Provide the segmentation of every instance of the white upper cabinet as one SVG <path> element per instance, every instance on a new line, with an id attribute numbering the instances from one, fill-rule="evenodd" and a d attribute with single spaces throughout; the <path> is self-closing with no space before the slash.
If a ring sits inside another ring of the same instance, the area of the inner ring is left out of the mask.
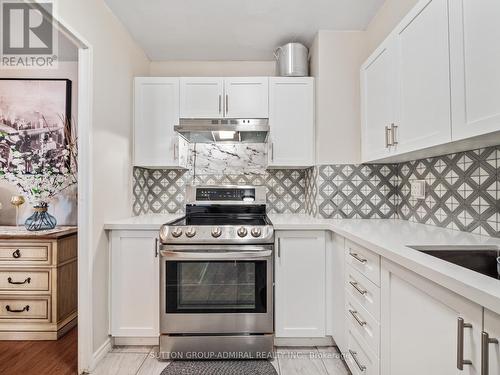
<path id="1" fill-rule="evenodd" d="M 236 77 L 234 78 L 225 78 L 224 83 L 225 90 L 224 105 L 224 116 L 227 118 L 268 118 L 269 114 L 268 91 L 268 77 Z"/>
<path id="2" fill-rule="evenodd" d="M 404 153 L 448 142 L 451 140 L 450 89 L 448 26 L 448 0 L 429 0 L 419 3 L 396 29 L 394 35 L 397 67 L 398 87 L 398 106 L 396 114 L 396 126 L 393 136 L 397 153 Z"/>
<path id="3" fill-rule="evenodd" d="M 189 77 L 180 79 L 180 118 L 222 118 L 224 115 L 223 107 L 224 93 L 224 79 L 216 77 Z"/>
<path id="4" fill-rule="evenodd" d="M 179 124 L 179 79 L 166 77 L 136 77 L 134 84 L 134 165 L 145 167 L 187 167 L 187 143 L 174 132 L 174 126 Z"/>
<path id="5" fill-rule="evenodd" d="M 189 77 L 180 79 L 180 118 L 267 118 L 269 110 L 268 103 L 268 77 L 237 77 L 233 78 L 201 77 Z"/>
<path id="6" fill-rule="evenodd" d="M 362 117 L 362 131 L 363 137 L 362 142 L 363 160 L 372 160 L 388 156 L 394 151 L 389 145 L 390 129 L 394 123 L 395 119 L 396 97 L 396 79 L 393 40 L 388 39 L 372 56 L 361 68 L 361 95 Z"/>
<path id="7" fill-rule="evenodd" d="M 270 167 L 302 167 L 314 165 L 314 79 L 310 77 L 270 77 L 269 82 L 269 116 L 270 134 L 268 158 Z"/>
<path id="8" fill-rule="evenodd" d="M 398 161 L 422 158 L 498 144 L 500 140 L 500 48 L 495 48 L 500 38 L 500 1 L 494 0 L 421 0 L 399 24 L 383 44 L 368 60 L 361 69 L 363 134 L 363 161 Z M 395 95 L 389 94 L 388 73 L 392 69 L 396 85 Z M 390 127 L 387 148 L 385 144 L 384 130 L 388 122 Z M 389 102 L 396 106 L 390 120 L 391 111 Z M 389 61 L 383 59 L 393 59 L 393 67 Z"/>
<path id="9" fill-rule="evenodd" d="M 500 38 L 500 0 L 461 0 L 459 1 L 450 1 L 450 23 L 452 90 L 453 116 L 454 121 L 452 135 L 454 141 L 500 130 L 500 50 L 498 46 Z"/>

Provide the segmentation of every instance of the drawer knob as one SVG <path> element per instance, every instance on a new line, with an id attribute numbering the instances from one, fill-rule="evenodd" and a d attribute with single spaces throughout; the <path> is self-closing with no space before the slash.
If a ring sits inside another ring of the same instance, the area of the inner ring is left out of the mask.
<path id="1" fill-rule="evenodd" d="M 22 309 L 10 309 L 12 308 L 8 305 L 5 306 L 7 307 L 5 307 L 8 312 L 17 313 L 21 313 L 25 311 L 29 311 L 30 306 L 28 305 L 27 305 Z"/>
<path id="2" fill-rule="evenodd" d="M 7 280 L 9 284 L 18 285 L 26 284 L 27 283 L 29 284 L 31 282 L 31 278 L 29 277 L 24 280 L 25 281 L 20 282 L 12 281 L 12 278 L 10 277 L 9 276 Z"/>
<path id="3" fill-rule="evenodd" d="M 12 257 L 16 259 L 21 257 L 21 254 L 19 249 L 17 249 L 12 253 Z"/>

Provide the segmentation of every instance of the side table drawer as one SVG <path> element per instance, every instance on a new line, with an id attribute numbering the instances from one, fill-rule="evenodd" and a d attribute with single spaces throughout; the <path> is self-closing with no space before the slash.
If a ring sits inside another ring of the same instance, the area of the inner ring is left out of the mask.
<path id="1" fill-rule="evenodd" d="M 0 269 L 0 292 L 5 291 L 44 291 L 48 292 L 50 289 L 50 270 L 33 270 L 11 269 L 13 270 L 5 269 Z"/>

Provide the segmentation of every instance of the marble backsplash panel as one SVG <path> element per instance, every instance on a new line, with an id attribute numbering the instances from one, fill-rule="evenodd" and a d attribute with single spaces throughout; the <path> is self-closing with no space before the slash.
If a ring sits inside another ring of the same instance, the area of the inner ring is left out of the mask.
<path id="1" fill-rule="evenodd" d="M 224 175 L 228 174 L 233 175 L 249 174 L 254 175 L 265 175 L 267 164 L 267 145 L 262 143 L 228 144 L 222 144 L 194 143 L 189 145 L 188 168 L 189 172 L 194 175 Z"/>

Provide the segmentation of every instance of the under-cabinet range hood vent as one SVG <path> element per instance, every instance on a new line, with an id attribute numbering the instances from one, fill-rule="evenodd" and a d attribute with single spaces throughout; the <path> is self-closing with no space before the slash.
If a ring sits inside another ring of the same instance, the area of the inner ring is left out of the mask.
<path id="1" fill-rule="evenodd" d="M 175 131 L 177 132 L 189 142 L 194 143 L 219 143 L 223 142 L 232 143 L 236 142 L 247 143 L 265 143 L 268 137 L 269 129 L 268 119 L 180 119 L 180 124 L 174 127 Z"/>

